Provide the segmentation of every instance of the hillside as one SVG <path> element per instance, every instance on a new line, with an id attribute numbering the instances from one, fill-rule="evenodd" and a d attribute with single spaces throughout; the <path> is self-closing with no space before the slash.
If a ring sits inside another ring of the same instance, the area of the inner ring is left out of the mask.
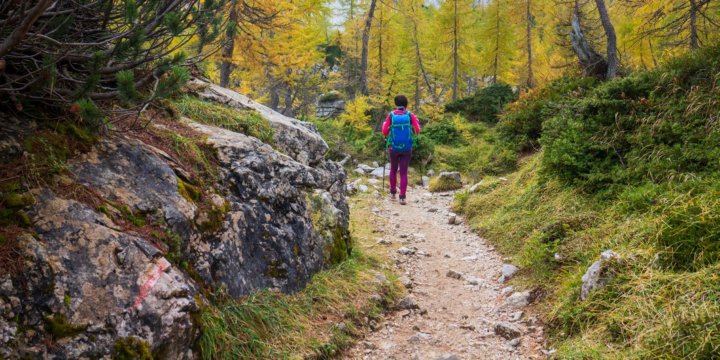
<path id="1" fill-rule="evenodd" d="M 544 314 L 557 358 L 687 358 L 704 359 L 716 357 L 720 341 L 717 325 L 720 318 L 718 278 L 718 218 L 718 122 L 720 91 L 720 48 L 713 47 L 678 58 L 656 70 L 634 73 L 625 78 L 602 83 L 565 78 L 521 97 L 519 101 L 507 107 L 497 127 L 496 147 L 519 152 L 517 169 L 500 177 L 486 176 L 472 190 L 457 195 L 455 208 L 465 214 L 475 229 L 518 263 L 524 276 L 515 283 L 545 294 L 535 307 Z M 597 263 L 596 283 L 589 284 L 593 277 L 588 270 L 608 249 L 616 254 Z M 527 149 L 540 149 L 529 156 Z"/>

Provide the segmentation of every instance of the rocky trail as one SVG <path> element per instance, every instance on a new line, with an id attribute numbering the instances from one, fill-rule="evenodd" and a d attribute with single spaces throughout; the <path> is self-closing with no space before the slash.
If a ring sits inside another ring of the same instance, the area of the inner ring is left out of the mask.
<path id="1" fill-rule="evenodd" d="M 543 350 L 543 329 L 537 318 L 528 314 L 524 309 L 530 299 L 530 292 L 515 292 L 500 277 L 510 277 L 517 269 L 508 264 L 504 264 L 501 256 L 465 225 L 461 218 L 449 212 L 453 194 L 431 194 L 420 187 L 410 190 L 409 203 L 406 207 L 388 199 L 381 200 L 372 211 L 378 223 L 383 223 L 376 245 L 386 249 L 409 295 L 398 303 L 399 309 L 391 314 L 346 355 L 346 359 L 428 359 L 432 360 L 471 359 L 537 359 L 546 357 L 547 352 Z"/>

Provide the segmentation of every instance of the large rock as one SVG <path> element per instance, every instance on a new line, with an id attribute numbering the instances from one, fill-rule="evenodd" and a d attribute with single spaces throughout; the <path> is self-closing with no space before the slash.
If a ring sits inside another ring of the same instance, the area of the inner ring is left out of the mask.
<path id="1" fill-rule="evenodd" d="M 10 326 L 23 329 L 1 346 L 0 357 L 14 358 L 24 356 L 33 358 L 47 356 L 61 358 L 99 358 L 108 356 L 115 345 L 124 343 L 128 337 L 137 337 L 152 350 L 162 351 L 164 357 L 181 359 L 192 357 L 188 345 L 194 342 L 198 333 L 191 316 L 199 307 L 196 287 L 187 275 L 172 265 L 152 243 L 144 238 L 119 231 L 108 217 L 79 202 L 63 199 L 48 190 L 35 191 L 37 201 L 31 210 L 35 223 L 36 236 L 26 236 L 21 239 L 21 254 L 25 260 L 24 271 L 12 278 L 6 277 L 0 278 L 0 282 L 13 284 L 0 290 L 0 299 L 20 299 L 12 311 L 19 316 L 10 320 Z M 47 338 L 55 339 L 55 345 L 47 346 Z"/>
<path id="2" fill-rule="evenodd" d="M 200 98 L 219 103 L 239 109 L 248 109 L 256 111 L 265 119 L 269 121 L 275 131 L 274 140 L 275 144 L 281 151 L 290 156 L 300 163 L 314 165 L 320 163 L 328 150 L 328 146 L 318 132 L 314 124 L 293 119 L 277 112 L 262 104 L 258 103 L 246 96 L 214 84 L 199 79 L 195 79 L 190 82 L 189 87 L 193 88 Z"/>
<path id="3" fill-rule="evenodd" d="M 581 300 L 585 300 L 593 289 L 600 288 L 606 285 L 611 278 L 611 275 L 607 273 L 608 265 L 611 261 L 618 258 L 618 254 L 610 250 L 606 250 L 601 254 L 601 258 L 590 266 L 582 278 L 582 284 L 580 296 Z"/>
<path id="4" fill-rule="evenodd" d="M 307 166 L 275 151 L 269 146 L 252 137 L 226 130 L 194 123 L 189 123 L 193 128 L 207 135 L 209 141 L 218 151 L 225 182 L 232 188 L 228 199 L 231 205 L 223 226 L 216 234 L 191 244 L 189 252 L 196 269 L 205 282 L 225 286 L 231 295 L 240 296 L 258 288 L 275 287 L 285 291 L 294 291 L 302 288 L 312 275 L 328 264 L 342 260 L 350 253 L 349 225 L 349 212 L 345 197 L 345 172 L 339 165 L 333 162 L 324 162 L 318 167 Z"/>
<path id="5" fill-rule="evenodd" d="M 348 257 L 350 250 L 345 173 L 339 164 L 323 160 L 327 146 L 311 127 L 252 104 L 276 129 L 274 148 L 246 135 L 186 121 L 217 151 L 218 183 L 193 186 L 191 177 L 172 156 L 146 143 L 117 134 L 107 136 L 86 153 L 67 162 L 72 176 L 61 181 L 70 191 L 31 190 L 37 201 L 25 209 L 32 221 L 32 235 L 23 236 L 17 253 L 26 263 L 21 273 L 0 274 L 0 358 L 111 358 L 113 349 L 131 347 L 153 352 L 161 358 L 176 359 L 193 358 L 198 331 L 195 318 L 205 299 L 204 293 L 216 291 L 238 298 L 265 287 L 290 292 L 301 289 L 314 273 Z M 205 92 L 236 107 L 251 100 L 225 89 L 210 86 Z"/>
<path id="6" fill-rule="evenodd" d="M 322 95 L 318 100 L 316 108 L 316 116 L 323 118 L 332 118 L 337 117 L 345 111 L 346 105 L 345 101 L 341 99 L 340 93 L 334 91 Z"/>

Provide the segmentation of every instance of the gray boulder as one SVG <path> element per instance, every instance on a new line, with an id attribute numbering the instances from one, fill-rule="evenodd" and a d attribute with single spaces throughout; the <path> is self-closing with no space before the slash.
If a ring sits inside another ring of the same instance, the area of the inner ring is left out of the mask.
<path id="1" fill-rule="evenodd" d="M 12 327 L 25 329 L 1 346 L 0 356 L 14 358 L 22 354 L 30 357 L 71 358 L 106 358 L 115 345 L 135 336 L 151 349 L 165 349 L 168 358 L 188 359 L 189 344 L 195 342 L 198 332 L 192 317 L 199 309 L 202 296 L 197 295 L 197 287 L 190 278 L 166 259 L 156 245 L 140 236 L 120 231 L 110 218 L 77 201 L 64 199 L 48 190 L 38 190 L 33 193 L 38 201 L 31 209 L 37 239 L 32 236 L 22 237 L 20 250 L 25 260 L 24 272 L 11 278 L 3 275 L 0 282 L 9 282 L 12 286 L 0 290 L 0 299 L 18 298 L 18 305 L 12 310 L 20 316 L 12 320 Z M 47 348 L 44 341 L 48 336 L 57 339 L 56 346 Z"/>
<path id="2" fill-rule="evenodd" d="M 23 271 L 0 276 L 0 358 L 110 358 L 116 346 L 144 347 L 169 359 L 195 358 L 193 347 L 199 333 L 194 319 L 205 300 L 202 290 L 223 292 L 236 299 L 265 287 L 292 293 L 302 288 L 313 274 L 347 257 L 350 251 L 349 220 L 344 170 L 336 163 L 323 160 L 327 147 L 311 125 L 281 116 L 230 90 L 209 86 L 201 91 L 205 97 L 232 106 L 253 108 L 268 119 L 275 129 L 274 148 L 249 136 L 184 120 L 188 126 L 199 132 L 216 151 L 218 181 L 201 187 L 174 157 L 144 142 L 115 134 L 106 137 L 86 153 L 67 161 L 72 177 L 65 180 L 72 191 L 31 190 L 36 202 L 25 210 L 31 219 L 33 235 L 21 238 L 18 256 L 25 260 Z"/>
<path id="3" fill-rule="evenodd" d="M 607 265 L 613 260 L 619 258 L 619 255 L 611 250 L 606 250 L 601 254 L 601 258 L 590 266 L 582 278 L 582 284 L 580 298 L 584 301 L 589 295 L 592 290 L 605 286 L 612 276 L 607 273 Z"/>

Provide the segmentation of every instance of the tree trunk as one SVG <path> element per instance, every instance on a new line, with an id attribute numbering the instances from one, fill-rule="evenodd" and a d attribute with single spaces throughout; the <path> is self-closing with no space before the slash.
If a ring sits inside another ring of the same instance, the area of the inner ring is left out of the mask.
<path id="1" fill-rule="evenodd" d="M 368 81 L 368 48 L 371 26 L 376 6 L 376 0 L 372 0 L 368 12 L 363 31 L 362 42 L 362 48 L 360 72 L 360 77 L 361 93 L 366 96 L 369 94 Z"/>
<path id="2" fill-rule="evenodd" d="M 378 74 L 379 84 L 382 89 L 383 83 L 382 81 L 383 77 L 383 19 L 383 9 L 382 4 L 379 8 L 379 23 L 378 30 L 379 28 L 378 35 L 378 59 L 379 65 Z"/>
<path id="3" fill-rule="evenodd" d="M 496 35 L 496 42 L 494 58 L 493 75 L 493 84 L 497 84 L 498 74 L 499 62 L 499 58 L 500 26 L 500 4 L 499 0 L 497 0 L 498 2 L 496 5 L 496 29 L 495 27 Z"/>
<path id="4" fill-rule="evenodd" d="M 454 0 L 454 17 L 453 40 L 453 71 L 452 94 L 452 100 L 455 101 L 457 100 L 458 78 L 458 43 L 459 45 L 458 36 L 458 0 Z"/>
<path id="5" fill-rule="evenodd" d="M 571 27 L 570 38 L 572 47 L 586 76 L 592 76 L 602 78 L 606 76 L 608 67 L 606 61 L 588 42 L 582 30 L 582 27 L 580 23 L 580 16 L 579 9 L 576 2 L 575 10 L 571 22 Z"/>
<path id="6" fill-rule="evenodd" d="M 528 88 L 533 88 L 535 85 L 533 66 L 532 40 L 532 0 L 527 0 L 526 14 L 527 20 L 527 27 L 526 31 L 527 41 L 527 47 L 528 65 L 527 72 L 528 70 L 527 84 L 526 84 Z"/>
<path id="7" fill-rule="evenodd" d="M 604 0 L 595 0 L 598 10 L 601 22 L 606 34 L 607 42 L 607 63 L 608 65 L 606 79 L 611 79 L 617 76 L 619 65 L 617 55 L 617 42 L 615 30 L 608 13 Z"/>
<path id="8" fill-rule="evenodd" d="M 226 33 L 226 40 L 222 52 L 222 60 L 220 68 L 220 86 L 228 88 L 230 82 L 230 76 L 233 69 L 232 58 L 233 56 L 235 40 L 234 42 L 235 32 L 229 27 Z M 228 21 L 232 24 L 236 24 L 238 19 L 237 4 L 237 0 L 232 0 L 230 3 L 230 11 Z"/>
<path id="9" fill-rule="evenodd" d="M 698 5 L 695 0 L 689 0 L 690 6 L 690 48 L 695 49 L 699 48 L 698 32 L 697 25 Z"/>

